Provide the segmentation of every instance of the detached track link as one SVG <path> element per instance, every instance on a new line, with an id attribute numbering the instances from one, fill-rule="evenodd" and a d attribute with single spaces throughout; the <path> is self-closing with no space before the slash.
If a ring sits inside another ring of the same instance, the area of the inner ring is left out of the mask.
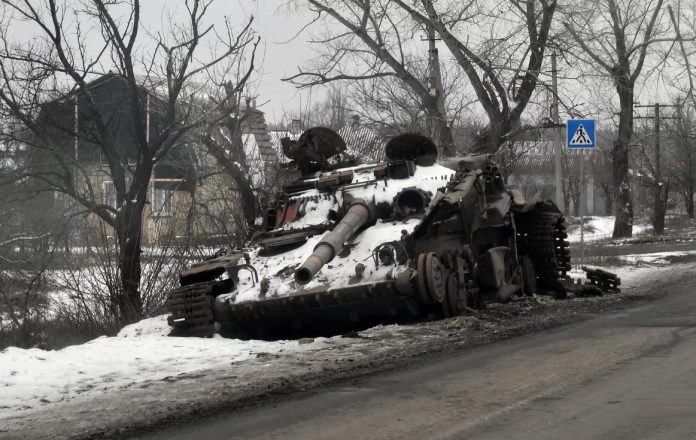
<path id="1" fill-rule="evenodd" d="M 213 315 L 213 298 L 210 294 L 212 293 L 213 287 L 211 282 L 202 282 L 184 286 L 174 289 L 167 294 L 167 298 L 165 302 L 165 310 L 170 314 L 167 319 L 170 326 L 174 327 L 174 331 L 177 335 L 188 336 L 196 336 L 211 337 L 215 331 Z"/>
<path id="2" fill-rule="evenodd" d="M 519 231 L 518 244 L 522 255 L 529 255 L 533 262 L 537 280 L 537 284 L 541 292 L 553 291 L 562 295 L 566 292 L 560 280 L 566 278 L 566 274 L 570 269 L 570 251 L 568 246 L 565 219 L 560 213 L 544 211 L 543 205 L 530 214 L 523 223 L 525 227 Z"/>

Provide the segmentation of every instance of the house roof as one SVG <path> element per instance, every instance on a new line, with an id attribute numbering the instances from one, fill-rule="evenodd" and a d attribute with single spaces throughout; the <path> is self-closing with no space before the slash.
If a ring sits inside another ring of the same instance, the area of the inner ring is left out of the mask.
<path id="1" fill-rule="evenodd" d="M 345 141 L 348 153 L 366 163 L 379 161 L 384 158 L 385 144 L 385 139 L 369 126 L 361 125 L 354 126 L 350 125 L 346 125 L 337 132 Z"/>
<path id="2" fill-rule="evenodd" d="M 376 131 L 368 126 L 363 125 L 353 126 L 347 125 L 338 130 L 338 133 L 345 142 L 347 153 L 357 158 L 364 163 L 376 162 L 382 160 L 384 156 L 385 144 L 385 139 Z M 293 133 L 288 130 L 276 130 L 268 132 L 269 136 L 269 141 L 278 158 L 282 163 L 286 163 L 290 161 L 285 155 L 281 143 L 281 139 L 288 137 L 297 141 L 301 133 Z"/>

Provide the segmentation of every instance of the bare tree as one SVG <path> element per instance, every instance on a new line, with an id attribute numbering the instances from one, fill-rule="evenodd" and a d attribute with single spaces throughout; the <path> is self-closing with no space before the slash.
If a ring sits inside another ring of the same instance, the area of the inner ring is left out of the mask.
<path id="1" fill-rule="evenodd" d="M 383 79 L 401 81 L 418 100 L 418 106 L 431 122 L 433 136 L 445 155 L 454 155 L 454 144 L 443 102 L 445 98 L 429 81 L 412 68 L 412 64 L 420 57 L 414 55 L 410 49 L 423 27 L 414 24 L 393 1 L 346 0 L 334 1 L 306 0 L 308 7 L 317 13 L 316 21 L 328 15 L 333 20 L 327 23 L 326 33 L 322 38 L 312 41 L 320 46 L 320 53 L 316 60 L 298 73 L 285 79 L 302 87 L 309 87 L 339 81 L 360 81 Z M 436 48 L 430 54 L 433 67 L 440 64 Z M 340 25 L 337 31 L 334 22 Z"/>
<path id="2" fill-rule="evenodd" d="M 386 128 L 390 133 L 397 133 L 411 131 L 429 132 L 432 123 L 428 113 L 422 104 L 421 97 L 403 82 L 394 80 L 390 78 L 373 78 L 367 80 L 355 82 L 346 87 L 354 113 L 367 123 Z M 466 89 L 465 77 L 460 69 L 445 66 L 441 67 L 443 100 L 446 105 L 447 124 L 450 130 L 454 132 L 454 127 L 461 124 L 464 112 L 475 104 L 463 93 Z M 413 61 L 409 65 L 418 77 L 424 78 L 428 76 L 428 63 L 421 61 Z"/>
<path id="3" fill-rule="evenodd" d="M 312 126 L 321 126 L 328 127 L 336 131 L 340 130 L 346 123 L 351 111 L 347 95 L 345 88 L 333 84 L 328 90 L 326 97 L 322 101 L 318 102 L 313 105 L 309 114 L 315 122 L 312 123 Z"/>
<path id="4" fill-rule="evenodd" d="M 235 97 L 232 92 L 234 87 L 228 83 L 227 88 L 230 95 L 219 107 L 221 125 L 211 124 L 203 138 L 203 142 L 207 148 L 208 152 L 216 159 L 218 164 L 224 169 L 233 180 L 238 194 L 238 199 L 244 219 L 243 223 L 236 225 L 243 230 L 253 225 L 258 214 L 259 206 L 257 202 L 257 195 L 254 190 L 249 174 L 250 170 L 247 155 L 242 137 L 242 125 L 249 115 L 241 110 L 242 104 L 240 96 Z M 252 98 L 246 98 L 245 104 L 247 111 Z"/>
<path id="5" fill-rule="evenodd" d="M 643 71 L 650 49 L 662 41 L 669 41 L 662 0 L 652 0 L 639 2 L 628 0 L 590 0 L 582 3 L 568 14 L 563 24 L 581 50 L 574 53 L 580 61 L 598 66 L 613 81 L 619 101 L 619 122 L 618 133 L 612 149 L 612 168 L 616 218 L 613 233 L 614 238 L 632 236 L 633 208 L 629 175 L 629 146 L 634 128 L 634 114 L 635 86 Z"/>
<path id="6" fill-rule="evenodd" d="M 555 0 L 530 0 L 488 4 L 472 1 L 456 4 L 449 3 L 439 11 L 432 0 L 418 0 L 419 9 L 402 0 L 394 0 L 418 22 L 432 27 L 444 42 L 456 61 L 466 74 L 477 98 L 489 120 L 488 129 L 479 136 L 474 150 L 495 152 L 505 140 L 507 134 L 520 128 L 522 115 L 530 101 L 537 86 L 557 4 Z M 481 38 L 472 38 L 472 28 L 480 31 Z"/>
<path id="7" fill-rule="evenodd" d="M 604 130 L 598 130 L 596 134 L 597 138 L 596 141 L 598 145 L 593 154 L 593 158 L 592 173 L 595 185 L 601 190 L 604 202 L 604 211 L 607 215 L 613 212 L 613 204 L 614 198 L 612 182 L 611 159 L 611 140 L 615 138 L 615 132 Z"/>
<path id="8" fill-rule="evenodd" d="M 54 0 L 2 0 L 2 32 L 0 36 L 0 100 L 5 118 L 17 121 L 18 130 L 2 135 L 21 137 L 42 161 L 37 160 L 22 174 L 42 183 L 43 189 L 62 193 L 79 203 L 82 210 L 95 215 L 115 230 L 120 288 L 118 299 L 118 312 L 122 323 L 132 322 L 142 317 L 143 307 L 141 293 L 141 249 L 144 208 L 148 202 L 148 189 L 155 166 L 185 139 L 205 126 L 217 113 L 217 106 L 202 107 L 196 80 L 203 80 L 207 71 L 226 64 L 236 66 L 244 73 L 231 92 L 238 92 L 253 70 L 253 54 L 256 43 L 251 30 L 251 20 L 237 33 L 228 22 L 226 29 L 216 29 L 203 23 L 211 1 L 191 0 L 185 3 L 185 18 L 180 22 L 170 16 L 169 28 L 155 34 L 148 33 L 142 26 L 139 0 L 116 2 L 97 0 L 60 5 Z M 93 145 L 106 163 L 105 171 L 113 183 L 116 204 L 107 203 L 90 181 L 88 170 L 72 148 L 56 148 L 56 139 L 61 132 Z M 132 150 L 125 153 L 113 125 L 119 123 L 104 105 L 104 96 L 97 94 L 94 78 L 107 70 L 121 88 L 127 132 Z M 36 37 L 30 40 L 21 40 L 22 36 L 12 33 L 11 22 L 20 20 L 29 24 Z M 66 96 L 73 98 L 79 108 L 74 119 L 85 123 L 73 126 L 71 115 L 73 106 L 61 100 Z M 206 47 L 218 48 L 210 53 L 204 53 Z"/>
<path id="9" fill-rule="evenodd" d="M 585 169 L 592 169 L 592 162 L 595 157 L 590 157 L 583 151 L 564 151 L 562 158 L 563 182 L 564 199 L 572 203 L 572 215 L 578 217 L 580 213 L 580 207 L 582 203 L 586 203 L 586 197 L 582 198 L 583 188 L 586 188 L 589 177 L 586 173 L 583 179 L 581 179 L 580 168 L 581 161 L 585 162 Z M 570 214 L 570 207 L 571 203 L 567 203 L 566 208 Z"/>

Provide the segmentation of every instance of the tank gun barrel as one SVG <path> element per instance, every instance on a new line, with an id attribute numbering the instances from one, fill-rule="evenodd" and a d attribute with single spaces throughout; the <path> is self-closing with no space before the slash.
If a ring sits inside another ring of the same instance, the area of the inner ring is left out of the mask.
<path id="1" fill-rule="evenodd" d="M 294 276 L 296 282 L 302 285 L 307 284 L 325 264 L 331 261 L 342 249 L 345 242 L 351 237 L 363 226 L 375 218 L 375 207 L 361 199 L 353 200 L 341 221 L 316 245 L 313 252 L 295 272 Z"/>

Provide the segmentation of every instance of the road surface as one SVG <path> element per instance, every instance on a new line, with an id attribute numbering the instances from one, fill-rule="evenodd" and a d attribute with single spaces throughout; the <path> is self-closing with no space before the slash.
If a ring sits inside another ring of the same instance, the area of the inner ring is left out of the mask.
<path id="1" fill-rule="evenodd" d="M 232 413 L 146 438 L 153 439 L 325 439 L 566 439 L 696 439 L 696 290 L 694 281 L 673 286 L 669 295 L 646 305 L 549 331 L 463 351 L 399 370 L 372 376 L 339 386 L 286 399 L 277 403 Z"/>

